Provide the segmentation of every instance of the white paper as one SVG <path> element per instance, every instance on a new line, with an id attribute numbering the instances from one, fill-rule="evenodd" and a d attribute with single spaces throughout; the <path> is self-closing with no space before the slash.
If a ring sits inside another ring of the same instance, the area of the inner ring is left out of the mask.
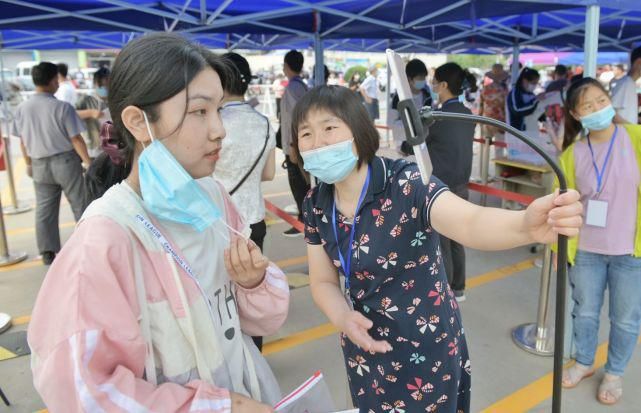
<path id="1" fill-rule="evenodd" d="M 551 91 L 553 92 L 549 92 L 542 95 L 542 99 L 540 101 L 540 106 L 545 107 L 552 105 L 558 105 L 556 104 L 563 106 L 563 102 L 561 94 L 561 92 L 557 91 Z"/>
<path id="2" fill-rule="evenodd" d="M 607 219 L 608 203 L 604 201 L 593 200 L 589 200 L 587 209 L 586 220 L 586 224 L 588 225 L 600 227 L 606 227 Z"/>

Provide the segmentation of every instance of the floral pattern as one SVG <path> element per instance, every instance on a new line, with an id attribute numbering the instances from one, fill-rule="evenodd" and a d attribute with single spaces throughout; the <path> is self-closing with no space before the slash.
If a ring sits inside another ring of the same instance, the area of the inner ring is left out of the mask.
<path id="1" fill-rule="evenodd" d="M 439 235 L 429 226 L 429 210 L 434 199 L 448 188 L 434 176 L 429 185 L 423 185 L 416 165 L 403 160 L 394 161 L 375 157 L 370 165 L 372 173 L 368 190 L 363 205 L 356 215 L 357 233 L 351 248 L 352 259 L 350 295 L 355 308 L 375 324 L 369 331 L 373 338 L 388 341 L 394 349 L 386 354 L 373 354 L 356 347 L 345 334 L 340 335 L 353 402 L 361 412 L 430 412 L 469 413 L 471 370 L 467 347 L 458 307 L 447 281 L 439 244 Z M 304 204 L 304 218 L 306 226 L 306 242 L 323 246 L 331 261 L 345 274 L 338 259 L 338 245 L 342 251 L 347 251 L 352 223 L 337 211 L 338 244 L 332 229 L 332 219 L 322 211 L 333 211 L 333 185 L 320 184 L 308 194 Z"/>

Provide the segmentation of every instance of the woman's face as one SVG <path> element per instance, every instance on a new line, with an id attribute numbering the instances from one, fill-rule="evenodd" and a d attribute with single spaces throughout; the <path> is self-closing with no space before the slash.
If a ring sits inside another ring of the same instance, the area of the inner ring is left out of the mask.
<path id="1" fill-rule="evenodd" d="M 335 115 L 328 111 L 323 109 L 319 109 L 310 111 L 304 121 L 299 125 L 298 132 L 298 148 L 301 153 L 352 139 L 353 135 L 348 125 Z M 356 153 L 355 147 L 354 152 Z"/>
<path id="2" fill-rule="evenodd" d="M 611 104 L 611 101 L 608 95 L 604 93 L 601 89 L 595 86 L 588 86 L 580 96 L 575 106 L 571 111 L 573 116 L 578 120 L 582 117 L 601 110 Z"/>
<path id="3" fill-rule="evenodd" d="M 151 125 L 155 137 L 159 138 L 176 159 L 191 176 L 196 179 L 208 176 L 212 174 L 219 156 L 222 140 L 225 136 L 225 131 L 221 119 L 219 111 L 222 105 L 223 93 L 220 77 L 212 68 L 203 69 L 189 84 L 188 88 L 160 104 L 158 109 L 159 119 Z M 179 126 L 186 111 L 182 126 Z M 187 102 L 187 109 L 185 112 L 185 102 Z"/>
<path id="4" fill-rule="evenodd" d="M 526 79 L 523 79 L 522 85 L 525 90 L 530 92 L 532 94 L 538 85 L 540 79 L 538 78 L 534 78 L 534 79 L 530 81 Z"/>

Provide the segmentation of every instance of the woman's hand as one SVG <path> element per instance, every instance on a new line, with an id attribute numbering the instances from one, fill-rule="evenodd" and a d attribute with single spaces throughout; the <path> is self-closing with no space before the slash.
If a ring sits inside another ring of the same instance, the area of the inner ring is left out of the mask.
<path id="1" fill-rule="evenodd" d="M 232 280 L 244 288 L 250 289 L 259 285 L 265 276 L 265 272 L 269 264 L 269 260 L 263 255 L 258 247 L 253 241 L 244 239 L 239 237 L 234 237 L 230 243 L 230 248 L 225 251 L 224 256 L 226 268 Z"/>
<path id="2" fill-rule="evenodd" d="M 273 408 L 268 405 L 261 403 L 257 401 L 244 396 L 238 393 L 230 392 L 231 404 L 231 413 L 274 413 Z"/>
<path id="3" fill-rule="evenodd" d="M 555 193 L 537 199 L 529 205 L 526 211 L 524 221 L 525 230 L 529 233 L 532 239 L 536 242 L 548 244 L 556 241 L 559 234 L 571 237 L 577 236 L 583 223 L 582 215 L 583 211 L 583 207 L 579 200 L 580 196 L 578 192 L 574 190 L 568 190 L 566 194 L 559 195 L 558 189 Z"/>
<path id="4" fill-rule="evenodd" d="M 341 331 L 347 335 L 352 342 L 360 348 L 366 351 L 376 353 L 385 353 L 392 350 L 392 346 L 386 341 L 377 341 L 372 338 L 368 332 L 368 330 L 372 328 L 373 322 L 357 311 L 351 310 L 344 314 L 338 326 Z"/>

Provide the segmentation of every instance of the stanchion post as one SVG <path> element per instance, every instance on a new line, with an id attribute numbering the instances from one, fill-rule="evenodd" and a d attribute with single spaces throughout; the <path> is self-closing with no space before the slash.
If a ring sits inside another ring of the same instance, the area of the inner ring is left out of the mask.
<path id="1" fill-rule="evenodd" d="M 23 252 L 16 254 L 10 254 L 8 246 L 5 227 L 4 222 L 4 218 L 2 214 L 0 214 L 0 267 L 11 265 L 22 261 L 27 258 L 27 253 Z M 0 199 L 0 210 L 1 208 L 1 201 Z"/>
<path id="2" fill-rule="evenodd" d="M 0 108 L 4 113 L 3 122 L 5 128 L 4 141 L 4 154 L 3 152 L 7 174 L 7 179 L 9 187 L 9 191 L 11 200 L 11 205 L 3 209 L 4 214 L 17 214 L 29 211 L 32 207 L 24 206 L 19 206 L 15 186 L 12 163 L 10 145 L 9 109 L 6 97 L 6 92 L 8 89 L 5 81 L 2 55 L 0 52 L 0 78 L 3 95 L 2 104 L 2 108 Z M 4 135 L 0 129 L 0 136 Z"/>

